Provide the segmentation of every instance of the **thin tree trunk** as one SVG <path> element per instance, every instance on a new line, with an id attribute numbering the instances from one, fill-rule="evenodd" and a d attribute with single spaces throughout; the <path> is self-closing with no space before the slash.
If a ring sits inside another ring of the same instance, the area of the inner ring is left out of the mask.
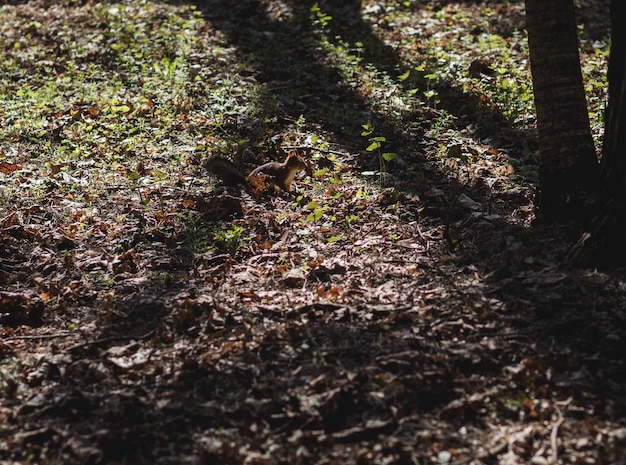
<path id="1" fill-rule="evenodd" d="M 597 184 L 598 164 L 590 129 L 587 105 L 584 90 L 578 50 L 578 42 L 573 0 L 526 0 L 526 16 L 537 120 L 540 161 L 540 210 L 551 216 L 575 217 L 582 203 Z"/>
<path id="2" fill-rule="evenodd" d="M 621 0 L 611 0 L 611 46 L 608 75 L 609 87 L 609 98 L 606 114 L 601 166 L 601 183 L 596 196 L 590 201 L 588 209 L 593 212 L 592 219 L 587 225 L 586 230 L 572 250 L 570 260 L 580 264 L 598 266 L 626 264 L 626 30 L 623 18 Z M 618 9 L 621 14 L 618 20 Z"/>
<path id="3" fill-rule="evenodd" d="M 626 24 L 618 19 L 618 8 L 623 15 L 623 5 L 618 5 L 621 1 L 611 0 L 611 46 L 608 75 L 609 87 L 609 98 L 605 121 L 605 128 L 603 145 L 601 169 L 602 188 L 605 197 L 614 199 L 624 203 L 626 191 L 626 54 Z"/>

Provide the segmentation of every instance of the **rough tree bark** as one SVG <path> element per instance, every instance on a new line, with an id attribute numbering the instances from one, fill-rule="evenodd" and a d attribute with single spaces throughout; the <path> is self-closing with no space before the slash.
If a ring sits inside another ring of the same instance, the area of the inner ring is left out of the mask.
<path id="1" fill-rule="evenodd" d="M 573 0 L 525 0 L 526 18 L 537 121 L 540 158 L 540 185 L 539 210 L 547 215 L 566 219 L 576 217 L 584 200 L 596 185 L 599 169 L 590 127 L 579 57 L 577 31 Z"/>
<path id="2" fill-rule="evenodd" d="M 624 265 L 626 261 L 626 29 L 622 0 L 611 0 L 611 47 L 608 72 L 609 90 L 608 104 L 605 116 L 605 127 L 602 152 L 600 183 L 596 194 L 589 202 L 588 209 L 593 213 L 584 233 L 573 249 L 571 258 L 580 264 L 593 265 Z"/>

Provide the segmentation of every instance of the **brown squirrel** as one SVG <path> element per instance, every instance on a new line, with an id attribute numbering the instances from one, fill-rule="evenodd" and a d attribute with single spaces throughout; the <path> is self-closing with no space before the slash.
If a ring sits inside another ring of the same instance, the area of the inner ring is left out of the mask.
<path id="1" fill-rule="evenodd" d="M 208 170 L 217 176 L 227 185 L 233 186 L 238 185 L 250 186 L 257 191 L 263 190 L 267 183 L 273 184 L 285 191 L 290 192 L 292 182 L 298 172 L 306 169 L 307 166 L 302 158 L 297 155 L 295 151 L 290 151 L 283 162 L 271 162 L 263 164 L 252 171 L 248 176 L 244 176 L 232 162 L 226 159 L 219 157 L 214 157 L 207 162 L 207 166 Z"/>

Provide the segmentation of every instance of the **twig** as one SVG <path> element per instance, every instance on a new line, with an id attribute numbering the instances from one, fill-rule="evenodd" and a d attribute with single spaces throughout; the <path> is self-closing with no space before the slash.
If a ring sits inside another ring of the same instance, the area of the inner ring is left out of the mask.
<path id="1" fill-rule="evenodd" d="M 558 418 L 555 424 L 553 425 L 551 433 L 551 439 L 552 459 L 553 463 L 557 464 L 558 458 L 557 440 L 558 438 L 558 430 L 560 426 L 564 420 L 562 415 L 559 409 L 557 408 Z"/>
<path id="2" fill-rule="evenodd" d="M 132 339 L 143 340 L 148 338 L 154 334 L 156 330 L 154 329 L 143 335 L 138 336 L 126 335 L 112 336 L 76 344 L 66 349 L 68 352 L 76 350 L 85 347 L 102 344 L 115 341 L 120 340 Z"/>
<path id="3" fill-rule="evenodd" d="M 266 253 L 264 254 L 259 254 L 252 257 L 248 260 L 249 264 L 251 265 L 262 261 L 281 257 L 279 253 Z"/>
<path id="4" fill-rule="evenodd" d="M 564 418 L 562 413 L 560 409 L 556 406 L 556 411 L 558 416 L 557 420 L 552 428 L 551 435 L 551 450 L 552 460 L 555 465 L 558 461 L 558 446 L 557 442 L 558 438 L 558 432 L 559 428 L 563 422 Z M 572 399 L 571 397 L 563 403 L 563 406 L 566 407 Z"/>
<path id="5" fill-rule="evenodd" d="M 303 145 L 288 145 L 286 146 L 281 146 L 282 149 L 291 150 L 311 150 L 327 154 L 344 155 L 347 153 L 341 151 L 329 149 L 323 149 L 315 147 Z"/>
<path id="6" fill-rule="evenodd" d="M 377 222 L 374 224 L 364 233 L 361 231 L 360 230 L 361 238 L 367 237 L 373 230 L 377 228 L 379 224 L 383 221 L 383 217 L 379 218 Z"/>
<path id="7" fill-rule="evenodd" d="M 423 234 L 420 228 L 419 221 L 415 223 L 415 229 L 417 232 L 419 238 L 422 239 L 423 243 L 428 247 L 429 241 Z"/>
<path id="8" fill-rule="evenodd" d="M 51 334 L 33 335 L 14 336 L 2 340 L 2 342 L 7 343 L 14 342 L 22 340 L 32 340 L 41 339 L 39 340 L 58 338 L 62 337 L 66 337 L 72 334 L 69 330 L 65 332 L 55 333 Z"/>

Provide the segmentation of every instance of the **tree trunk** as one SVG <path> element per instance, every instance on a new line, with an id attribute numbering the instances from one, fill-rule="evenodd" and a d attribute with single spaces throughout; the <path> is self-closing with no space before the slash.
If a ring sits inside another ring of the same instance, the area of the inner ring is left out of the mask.
<path id="1" fill-rule="evenodd" d="M 588 224 L 585 232 L 573 249 L 571 259 L 581 264 L 598 266 L 613 265 L 623 265 L 626 261 L 626 50 L 626 31 L 622 13 L 618 19 L 618 12 L 623 6 L 621 0 L 611 0 L 611 46 L 608 75 L 609 87 L 609 96 L 606 114 L 601 166 L 601 182 L 597 194 L 590 202 L 590 211 L 596 212 Z"/>
<path id="2" fill-rule="evenodd" d="M 540 156 L 540 195 L 539 208 L 545 215 L 566 218 L 576 217 L 584 200 L 596 185 L 599 169 L 590 128 L 579 57 L 577 31 L 573 0 L 526 0 L 526 18 L 537 121 Z"/>
<path id="3" fill-rule="evenodd" d="M 603 145 L 601 169 L 602 189 L 606 198 L 611 198 L 624 203 L 624 197 L 626 193 L 626 171 L 625 167 L 626 149 L 626 31 L 626 24 L 619 24 L 617 9 L 619 1 L 611 0 L 611 46 L 608 75 L 609 87 L 609 99 L 605 119 L 605 128 Z"/>

